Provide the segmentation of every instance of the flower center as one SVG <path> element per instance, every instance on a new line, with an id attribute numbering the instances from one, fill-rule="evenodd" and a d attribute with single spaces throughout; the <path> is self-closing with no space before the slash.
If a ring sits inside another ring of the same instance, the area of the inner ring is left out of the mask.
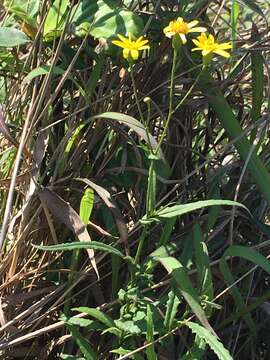
<path id="1" fill-rule="evenodd" d="M 209 39 L 205 42 L 205 48 L 212 51 L 216 49 L 216 44 L 213 40 Z"/>
<path id="2" fill-rule="evenodd" d="M 129 41 L 126 45 L 127 48 L 131 50 L 138 50 L 139 47 L 137 43 L 135 42 L 137 41 Z"/>
<path id="3" fill-rule="evenodd" d="M 171 30 L 173 32 L 178 34 L 182 33 L 180 34 L 187 34 L 189 31 L 189 29 L 186 23 L 185 22 L 175 21 L 172 23 Z"/>

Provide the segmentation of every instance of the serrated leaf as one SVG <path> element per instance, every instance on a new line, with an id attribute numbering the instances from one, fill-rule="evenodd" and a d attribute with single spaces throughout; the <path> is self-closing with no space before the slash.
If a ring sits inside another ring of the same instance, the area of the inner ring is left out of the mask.
<path id="1" fill-rule="evenodd" d="M 185 323 L 191 330 L 191 331 L 197 335 L 205 341 L 215 353 L 220 360 L 233 360 L 229 352 L 218 339 L 218 338 L 213 335 L 209 330 L 196 323 L 192 322 L 187 322 Z"/>

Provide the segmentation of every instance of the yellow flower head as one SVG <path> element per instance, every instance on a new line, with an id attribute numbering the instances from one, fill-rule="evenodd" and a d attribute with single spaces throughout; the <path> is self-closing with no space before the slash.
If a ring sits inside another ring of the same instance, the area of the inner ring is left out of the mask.
<path id="1" fill-rule="evenodd" d="M 201 32 L 205 32 L 207 29 L 203 27 L 196 27 L 196 25 L 200 22 L 196 20 L 195 20 L 188 23 L 184 21 L 182 17 L 178 17 L 176 20 L 170 21 L 169 25 L 163 29 L 164 33 L 169 39 L 175 35 L 179 35 L 183 44 L 187 43 L 186 35 L 190 33 Z"/>
<path id="2" fill-rule="evenodd" d="M 139 51 L 140 51 L 151 48 L 150 47 L 149 45 L 146 45 L 150 42 L 142 36 L 140 37 L 136 40 L 132 40 L 131 35 L 131 33 L 129 33 L 127 38 L 119 34 L 117 35 L 120 40 L 113 40 L 112 43 L 117 46 L 123 48 L 123 57 L 128 60 L 132 60 L 134 61 L 138 59 L 139 57 Z"/>
<path id="3" fill-rule="evenodd" d="M 217 54 L 222 56 L 226 58 L 230 57 L 230 53 L 229 52 L 224 50 L 228 50 L 232 48 L 232 46 L 230 42 L 220 44 L 216 42 L 214 36 L 210 34 L 207 38 L 206 34 L 202 33 L 198 38 L 193 40 L 193 42 L 197 47 L 192 49 L 192 51 L 198 51 L 196 50 L 202 51 L 202 56 L 205 57 L 209 55 Z"/>

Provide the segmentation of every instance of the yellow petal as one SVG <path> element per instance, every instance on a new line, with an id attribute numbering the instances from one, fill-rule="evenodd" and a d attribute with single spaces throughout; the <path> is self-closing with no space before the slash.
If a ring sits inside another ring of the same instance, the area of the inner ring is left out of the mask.
<path id="1" fill-rule="evenodd" d="M 195 27 L 191 29 L 189 29 L 189 33 L 198 32 L 199 32 L 203 33 L 207 31 L 207 29 L 203 27 Z"/>
<path id="2" fill-rule="evenodd" d="M 211 50 L 206 49 L 202 51 L 202 56 L 206 56 L 212 52 Z"/>
<path id="3" fill-rule="evenodd" d="M 126 44 L 125 44 L 122 42 L 118 40 L 113 40 L 112 42 L 113 44 L 122 48 L 126 48 Z"/>
<path id="4" fill-rule="evenodd" d="M 137 60 L 139 56 L 139 51 L 137 50 L 131 50 L 130 53 L 131 51 L 131 56 L 133 60 Z"/>
<path id="5" fill-rule="evenodd" d="M 117 34 L 118 38 L 122 41 L 124 42 L 128 42 L 128 39 L 122 35 L 121 34 Z"/>
<path id="6" fill-rule="evenodd" d="M 198 47 L 200 47 L 201 44 L 199 40 L 195 39 L 192 39 L 193 43 Z"/>
<path id="7" fill-rule="evenodd" d="M 145 46 L 141 46 L 137 49 L 139 50 L 143 50 L 150 49 L 150 46 L 148 45 L 143 45 Z"/>
<path id="8" fill-rule="evenodd" d="M 166 37 L 170 38 L 174 36 L 176 34 L 173 32 L 168 32 L 164 35 L 166 35 Z"/>
<path id="9" fill-rule="evenodd" d="M 130 50 L 126 48 L 124 48 L 123 51 L 123 57 L 126 59 L 130 58 L 129 57 Z"/>
<path id="10" fill-rule="evenodd" d="M 137 45 L 139 46 L 143 46 L 149 42 L 147 39 L 143 40 L 140 40 L 139 42 L 139 38 L 136 42 Z"/>
<path id="11" fill-rule="evenodd" d="M 183 44 L 186 44 L 187 40 L 185 35 L 181 33 L 179 33 L 179 35 L 181 39 Z"/>
<path id="12" fill-rule="evenodd" d="M 190 51 L 201 51 L 203 49 L 196 47 L 198 48 L 194 48 Z"/>
<path id="13" fill-rule="evenodd" d="M 233 48 L 231 47 L 233 46 L 229 43 L 224 43 L 222 44 L 218 44 L 218 48 L 224 50 Z"/>
<path id="14" fill-rule="evenodd" d="M 171 32 L 171 26 L 169 25 L 163 29 L 163 31 L 165 34 L 169 32 Z"/>
<path id="15" fill-rule="evenodd" d="M 199 22 L 198 20 L 194 20 L 188 23 L 187 24 L 188 28 L 192 28 L 196 26 Z"/>
<path id="16" fill-rule="evenodd" d="M 225 51 L 220 49 L 217 49 L 213 51 L 213 52 L 226 58 L 229 58 L 230 57 L 230 53 L 229 53 Z"/>
<path id="17" fill-rule="evenodd" d="M 209 39 L 211 42 L 215 42 L 214 36 L 211 34 L 209 35 Z M 202 33 L 202 35 L 203 35 L 203 34 Z M 205 36 L 206 36 L 206 35 L 205 34 Z"/>

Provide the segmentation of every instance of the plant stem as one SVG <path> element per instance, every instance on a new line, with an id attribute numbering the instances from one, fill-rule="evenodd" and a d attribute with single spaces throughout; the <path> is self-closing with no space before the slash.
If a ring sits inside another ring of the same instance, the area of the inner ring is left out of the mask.
<path id="1" fill-rule="evenodd" d="M 158 152 L 165 137 L 168 129 L 171 118 L 173 114 L 173 105 L 174 85 L 174 81 L 176 68 L 177 52 L 174 48 L 173 56 L 173 60 L 171 74 L 170 86 L 169 101 L 169 109 L 168 114 L 163 131 L 160 139 L 156 149 L 155 154 L 158 154 Z"/>
<path id="2" fill-rule="evenodd" d="M 143 231 L 139 240 L 139 242 L 136 253 L 134 262 L 135 268 L 137 264 L 138 265 L 140 258 L 140 257 L 145 240 L 147 234 L 148 226 L 149 225 L 145 225 L 143 229 Z"/>
<path id="3" fill-rule="evenodd" d="M 144 119 L 143 115 L 139 101 L 138 97 L 137 92 L 136 84 L 134 76 L 133 68 L 131 65 L 130 70 L 130 78 L 131 76 L 133 90 L 136 103 L 139 113 L 140 117 L 142 123 L 144 124 Z"/>

